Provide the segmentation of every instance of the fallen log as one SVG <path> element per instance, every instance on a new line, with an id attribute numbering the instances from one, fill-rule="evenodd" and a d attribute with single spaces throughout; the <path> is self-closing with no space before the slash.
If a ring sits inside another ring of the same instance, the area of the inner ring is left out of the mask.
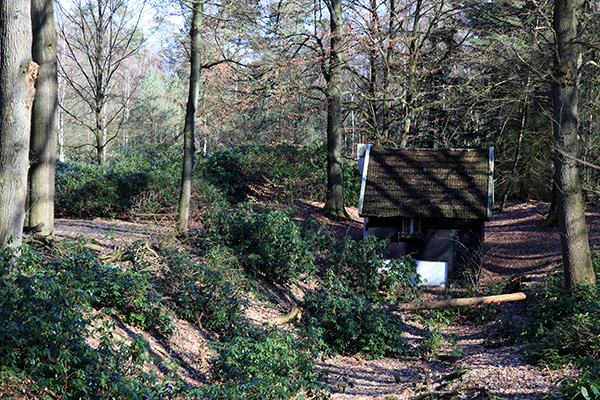
<path id="1" fill-rule="evenodd" d="M 437 309 L 444 308 L 490 304 L 525 300 L 527 297 L 526 293 L 521 292 L 507 294 L 495 295 L 480 297 L 464 298 L 460 298 L 445 300 L 414 303 L 399 303 L 390 306 L 389 311 L 415 311 L 429 309 Z"/>
<path id="2" fill-rule="evenodd" d="M 465 306 L 470 306 L 488 304 L 494 304 L 506 302 L 525 300 L 528 294 L 521 292 L 516 293 L 467 298 L 459 298 L 446 300 L 422 302 L 418 303 L 400 303 L 387 306 L 387 311 L 415 311 L 429 309 L 435 309 Z M 302 309 L 295 305 L 288 314 L 271 320 L 269 324 L 277 326 L 285 324 L 295 319 L 300 322 L 302 315 Z M 527 292 L 531 295 L 535 292 Z"/>

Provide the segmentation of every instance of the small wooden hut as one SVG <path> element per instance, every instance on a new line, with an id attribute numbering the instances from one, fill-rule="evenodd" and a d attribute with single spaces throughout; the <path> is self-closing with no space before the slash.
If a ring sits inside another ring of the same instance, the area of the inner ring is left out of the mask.
<path id="1" fill-rule="evenodd" d="M 386 251 L 388 259 L 411 255 L 419 262 L 431 262 L 446 270 L 436 272 L 447 277 L 455 276 L 467 268 L 478 267 L 481 263 L 484 234 L 484 224 L 491 216 L 493 197 L 493 148 L 485 150 L 441 149 L 401 149 L 359 144 L 358 155 L 362 178 L 359 208 L 359 215 L 364 218 L 364 235 L 373 235 L 389 241 Z"/>

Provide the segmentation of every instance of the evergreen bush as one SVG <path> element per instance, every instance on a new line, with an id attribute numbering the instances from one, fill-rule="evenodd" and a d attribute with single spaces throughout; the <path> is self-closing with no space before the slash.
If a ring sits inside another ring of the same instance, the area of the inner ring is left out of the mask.
<path id="1" fill-rule="evenodd" d="M 214 154 L 202 162 L 200 168 L 201 174 L 206 181 L 220 190 L 226 197 L 228 201 L 235 203 L 246 201 L 250 190 L 249 185 L 260 179 L 260 174 L 257 174 L 247 166 L 246 159 L 247 153 L 250 149 L 242 148 L 235 148 L 223 151 Z"/>
<path id="2" fill-rule="evenodd" d="M 378 239 L 374 236 L 368 236 L 361 240 L 357 241 L 348 236 L 343 239 L 334 243 L 324 264 L 325 274 L 325 287 L 334 287 L 338 285 L 350 288 L 368 297 L 371 301 L 403 299 L 413 299 L 418 295 L 419 289 L 417 285 L 419 282 L 416 276 L 416 261 L 409 256 L 401 259 L 386 260 L 384 256 L 386 241 Z M 389 298 L 381 299 L 382 295 Z"/>
<path id="3" fill-rule="evenodd" d="M 174 304 L 176 311 L 180 317 L 193 323 L 200 323 L 203 327 L 215 332 L 232 337 L 247 329 L 249 322 L 245 316 L 246 302 L 244 295 L 241 275 L 234 269 L 225 264 L 216 263 L 212 265 L 195 262 L 186 254 L 172 248 L 162 248 L 159 254 L 164 258 L 164 265 L 157 280 L 157 284 L 162 295 L 170 298 Z"/>
<path id="4" fill-rule="evenodd" d="M 114 155 L 105 166 L 81 163 L 57 163 L 55 208 L 58 216 L 78 218 L 129 216 L 149 217 L 154 215 L 174 213 L 178 204 L 181 170 L 181 157 L 179 149 L 172 146 L 157 146 L 152 148 L 132 149 Z M 289 145 L 267 146 L 251 146 L 218 152 L 207 158 L 198 159 L 193 186 L 193 208 L 199 208 L 203 214 L 214 208 L 224 208 L 227 202 L 238 203 L 247 201 L 249 193 L 267 194 L 271 199 L 288 201 L 300 198 L 319 201 L 325 201 L 326 175 L 325 165 L 326 155 L 326 146 L 319 142 L 306 147 L 298 147 Z M 344 167 L 344 192 L 346 205 L 357 205 L 360 188 L 360 179 L 355 162 L 349 162 Z"/>
<path id="5" fill-rule="evenodd" d="M 551 397 L 551 399 L 562 400 L 600 400 L 600 360 L 590 358 L 586 358 L 579 363 L 582 370 L 581 374 L 577 378 L 571 379 L 566 378 L 561 381 L 560 395 Z"/>
<path id="6" fill-rule="evenodd" d="M 130 207 L 134 198 L 148 187 L 148 175 L 143 172 L 117 172 L 108 167 L 89 164 L 75 164 L 58 162 L 56 170 L 56 185 L 55 206 L 57 215 L 62 216 L 85 218 L 105 217 L 112 218 L 127 211 Z"/>
<path id="7" fill-rule="evenodd" d="M 498 322 L 500 329 L 510 339 L 525 342 L 524 350 L 530 361 L 555 367 L 587 358 L 600 359 L 600 285 L 576 287 L 570 291 L 565 289 L 561 270 L 549 276 L 546 286 L 531 300 L 529 312 L 524 320 L 516 322 L 509 317 Z M 599 254 L 595 251 L 593 262 L 598 275 Z"/>
<path id="8" fill-rule="evenodd" d="M 311 276 L 316 270 L 315 259 L 309 244 L 304 238 L 300 226 L 293 219 L 291 211 L 268 208 L 260 210 L 253 210 L 251 203 L 244 203 L 234 210 L 222 210 L 213 218 L 207 220 L 205 225 L 210 243 L 222 245 L 232 249 L 236 253 L 243 268 L 250 276 L 261 277 L 273 282 L 285 284 L 297 281 L 302 276 Z"/>
<path id="9" fill-rule="evenodd" d="M 234 400 L 272 400 L 302 398 L 307 399 L 327 399 L 332 389 L 327 383 L 326 372 L 317 368 L 318 352 L 303 345 L 303 341 L 286 332 L 275 330 L 255 330 L 252 334 L 235 337 L 230 341 L 217 345 L 218 354 L 214 361 L 215 373 L 223 382 L 219 384 L 210 385 L 200 390 L 204 399 Z"/>
<path id="10" fill-rule="evenodd" d="M 267 191 L 270 198 L 285 201 L 301 199 L 320 201 L 325 201 L 327 181 L 326 170 L 326 144 L 317 141 L 308 146 L 303 147 L 286 144 L 281 144 L 274 146 L 248 146 L 241 148 L 236 148 L 216 153 L 202 162 L 201 171 L 202 176 L 210 183 L 226 194 L 228 200 L 234 203 L 248 201 L 248 195 L 257 189 Z M 346 205 L 357 206 L 360 189 L 360 178 L 356 162 L 348 161 L 344 166 L 344 193 Z"/>
<path id="11" fill-rule="evenodd" d="M 14 391 L 21 386 L 33 391 L 52 393 L 57 397 L 69 399 L 143 398 L 158 399 L 174 395 L 182 385 L 170 380 L 159 382 L 156 376 L 142 368 L 147 356 L 147 342 L 140 336 L 132 337 L 130 343 L 114 341 L 114 324 L 104 318 L 105 314 L 92 311 L 90 305 L 97 301 L 99 286 L 89 288 L 91 268 L 78 269 L 70 262 L 47 264 L 26 246 L 21 246 L 18 258 L 5 249 L 0 255 L 0 315 L 0 388 Z M 92 346 L 92 337 L 97 340 L 98 346 Z M 86 263 L 84 255 L 76 260 Z"/>
<path id="12" fill-rule="evenodd" d="M 306 316 L 303 321 L 307 334 L 319 336 L 327 348 L 334 353 L 349 354 L 363 353 L 368 359 L 386 356 L 395 357 L 411 353 L 410 347 L 403 335 L 404 325 L 399 317 L 389 313 L 386 309 L 374 307 L 372 303 L 363 296 L 357 295 L 350 291 L 345 292 L 320 290 L 307 293 L 304 298 L 304 308 L 306 312 Z"/>

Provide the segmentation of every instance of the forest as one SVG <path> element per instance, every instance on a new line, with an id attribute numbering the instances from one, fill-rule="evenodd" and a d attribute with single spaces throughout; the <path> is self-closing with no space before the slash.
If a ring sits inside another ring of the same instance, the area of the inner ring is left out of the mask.
<path id="1" fill-rule="evenodd" d="M 0 0 L 0 396 L 17 399 L 524 399 L 600 399 L 600 191 L 600 3 L 580 0 L 166 0 Z M 417 260 L 410 255 L 386 260 L 388 242 L 364 234 L 358 207 L 365 186 L 356 157 L 360 144 L 403 149 L 493 149 L 493 214 L 485 221 L 486 237 L 480 253 L 439 288 L 419 279 Z M 518 301 L 496 303 L 491 299 L 519 294 Z"/>

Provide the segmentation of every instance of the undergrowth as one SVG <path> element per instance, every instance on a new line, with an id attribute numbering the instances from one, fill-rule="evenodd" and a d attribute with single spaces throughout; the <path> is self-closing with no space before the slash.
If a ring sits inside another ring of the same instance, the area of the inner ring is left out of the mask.
<path id="1" fill-rule="evenodd" d="M 351 354 L 361 353 L 365 355 L 367 359 L 378 358 L 385 356 L 396 357 L 410 353 L 410 347 L 403 335 L 405 326 L 399 317 L 388 313 L 385 309 L 376 307 L 363 296 L 357 295 L 350 291 L 344 293 L 321 290 L 307 293 L 304 298 L 304 308 L 307 316 L 303 319 L 305 333 L 321 340 L 324 347 L 332 353 Z"/>
<path id="2" fill-rule="evenodd" d="M 246 329 L 250 323 L 245 316 L 246 302 L 243 290 L 245 286 L 239 284 L 244 281 L 241 273 L 225 264 L 209 264 L 195 261 L 187 254 L 173 248 L 166 247 L 159 250 L 159 254 L 162 258 L 162 267 L 156 279 L 156 283 L 162 295 L 170 298 L 179 317 L 196 324 L 200 327 L 214 332 L 232 337 Z"/>
<path id="3" fill-rule="evenodd" d="M 321 223 L 310 220 L 299 222 L 291 210 L 258 207 L 244 201 L 259 188 L 280 201 L 302 197 L 322 201 L 323 192 L 312 193 L 314 187 L 324 187 L 324 145 L 298 149 L 290 146 L 252 147 L 219 153 L 198 161 L 194 212 L 203 213 L 203 226 L 187 244 L 193 246 L 193 253 L 165 245 L 152 247 L 139 241 L 125 249 L 116 265 L 105 264 L 76 244 L 55 260 L 36 259 L 33 252 L 25 251 L 17 264 L 6 258 L 6 288 L 35 281 L 48 301 L 22 306 L 34 310 L 44 304 L 51 311 L 35 314 L 52 328 L 35 327 L 36 331 L 19 332 L 15 324 L 9 324 L 2 340 L 15 346 L 0 359 L 1 374 L 33 379 L 38 386 L 71 398 L 93 396 L 123 398 L 170 398 L 237 399 L 326 398 L 332 389 L 324 373 L 315 366 L 322 353 L 363 354 L 368 358 L 435 354 L 446 344 L 452 344 L 451 338 L 441 335 L 438 319 L 422 317 L 429 334 L 416 346 L 409 346 L 404 336 L 405 324 L 385 308 L 389 302 L 414 300 L 420 297 L 415 261 L 409 257 L 387 263 L 382 254 L 387 243 L 372 237 L 357 241 L 348 237 L 340 240 Z M 172 212 L 176 199 L 179 157 L 167 147 L 119 156 L 108 167 L 61 165 L 57 174 L 61 196 L 58 202 L 60 211 L 74 210 L 76 216 L 140 215 Z M 140 336 L 127 341 L 114 341 L 114 321 L 123 322 L 165 337 L 174 333 L 173 318 L 182 318 L 210 332 L 216 338 L 213 371 L 218 383 L 190 389 L 174 377 L 162 381 L 140 367 L 147 359 L 147 344 Z M 288 294 L 292 285 L 304 281 L 321 287 L 304 296 L 304 321 L 294 334 L 254 325 L 245 315 L 250 289 L 257 281 L 274 284 Z M 66 344 L 52 343 L 58 349 L 67 348 L 64 356 L 42 347 L 45 337 L 36 337 L 37 332 L 61 332 Z M 347 170 L 347 201 L 357 201 L 359 179 Z M 15 305 L 7 308 L 7 321 L 33 318 Z M 125 190 L 118 185 L 132 177 L 138 182 Z M 117 390 L 138 390 L 149 395 L 122 394 Z M 94 347 L 87 345 L 91 334 L 101 343 Z M 35 360 L 24 364 L 10 354 Z M 5 290 L 0 300 L 13 305 Z M 131 383 L 130 379 L 136 373 L 143 378 Z M 27 343 L 13 338 L 35 338 Z M 161 159 L 158 168 L 152 162 Z M 56 359 L 66 361 L 51 365 Z"/>
<path id="4" fill-rule="evenodd" d="M 600 359 L 600 285 L 576 287 L 570 291 L 565 289 L 562 271 L 549 274 L 546 284 L 535 296 L 531 301 L 527 316 L 523 320 L 515 321 L 509 316 L 503 320 L 499 321 L 499 332 L 504 332 L 505 339 L 521 342 L 525 344 L 524 350 L 530 362 L 537 363 L 557 368 L 567 363 L 576 363 L 587 358 Z M 596 275 L 600 277 L 600 253 L 596 252 L 592 255 Z"/>
<path id="5" fill-rule="evenodd" d="M 566 378 L 561 381 L 560 388 L 560 394 L 555 396 L 551 396 L 547 399 L 558 400 L 596 400 L 600 399 L 600 361 L 597 359 L 589 358 L 585 358 L 578 363 L 582 371 L 578 377 L 574 378 Z"/>
<path id="6" fill-rule="evenodd" d="M 373 302 L 389 302 L 397 300 L 409 301 L 418 298 L 420 290 L 418 285 L 420 281 L 416 273 L 416 262 L 412 257 L 408 256 L 401 259 L 385 260 L 384 253 L 387 242 L 374 236 L 368 236 L 358 242 L 347 236 L 343 239 L 332 244 L 327 253 L 327 258 L 323 260 L 321 268 L 324 282 L 324 287 L 331 290 L 339 290 L 344 287 L 361 294 Z"/>
<path id="7" fill-rule="evenodd" d="M 326 159 L 327 151 L 325 143 L 317 141 L 308 146 L 295 146 L 287 144 L 279 144 L 274 146 L 258 145 L 232 149 L 216 153 L 202 162 L 199 168 L 205 179 L 225 193 L 229 201 L 236 203 L 247 201 L 250 194 L 262 194 L 254 192 L 259 187 L 268 191 L 269 198 L 281 201 L 287 201 L 301 199 L 320 201 L 325 201 L 326 175 Z M 358 174 L 358 169 L 354 160 L 348 160 L 343 167 L 344 181 L 344 197 L 347 204 L 358 204 L 358 199 L 360 188 L 360 178 Z"/>
<path id="8" fill-rule="evenodd" d="M 118 153 L 104 166 L 82 163 L 57 163 L 55 208 L 58 215 L 71 218 L 120 217 L 150 219 L 175 214 L 178 202 L 181 168 L 181 153 L 178 147 L 160 145 L 141 149 L 129 149 L 125 152 Z M 248 201 L 251 195 L 266 196 L 276 201 L 292 201 L 300 198 L 310 200 L 325 201 L 326 174 L 326 146 L 319 141 L 309 146 L 299 147 L 283 144 L 275 146 L 249 146 L 218 152 L 207 158 L 199 158 L 196 164 L 193 185 L 192 208 L 203 214 L 214 208 L 225 208 L 228 202 L 235 204 Z M 344 167 L 344 196 L 347 204 L 357 205 L 360 187 L 360 178 L 354 161 L 349 160 Z"/>
<path id="9" fill-rule="evenodd" d="M 114 340 L 114 325 L 107 317 L 111 310 L 95 311 L 91 305 L 103 301 L 98 295 L 98 286 L 90 288 L 85 278 L 92 270 L 86 267 L 78 268 L 73 264 L 74 258 L 58 263 L 45 264 L 36 253 L 24 246 L 19 249 L 20 255 L 16 256 L 9 250 L 4 250 L 0 255 L 0 318 L 3 322 L 0 326 L 0 387 L 7 391 L 27 385 L 30 390 L 53 394 L 57 397 L 72 399 L 141 398 L 155 399 L 172 397 L 182 386 L 174 380 L 161 381 L 142 367 L 147 358 L 147 342 L 140 336 L 134 335 L 126 340 Z M 92 345 L 93 337 L 98 345 Z"/>
<path id="10" fill-rule="evenodd" d="M 214 360 L 214 373 L 222 382 L 202 388 L 200 392 L 205 399 L 273 400 L 296 397 L 308 399 L 324 399 L 329 397 L 333 389 L 327 382 L 327 373 L 317 367 L 316 363 L 320 356 L 318 350 L 305 344 L 305 340 L 299 339 L 287 332 L 273 329 L 255 329 L 248 334 L 238 336 L 227 342 L 214 344 L 218 353 Z"/>
<path id="11" fill-rule="evenodd" d="M 8 393 L 21 391 L 25 385 L 29 392 L 70 399 L 142 398 L 261 399 L 294 398 L 300 394 L 306 398 L 326 398 L 331 389 L 324 373 L 315 366 L 321 350 L 287 333 L 255 326 L 245 316 L 244 278 L 240 271 L 225 265 L 235 260 L 225 249 L 214 249 L 203 261 L 170 247 L 152 248 L 138 241 L 122 252 L 119 267 L 106 265 L 76 242 L 68 245 L 61 243 L 61 258 L 47 255 L 43 258 L 26 246 L 19 249 L 19 257 L 7 250 L 0 254 L 0 317 L 4 323 L 0 326 L 0 388 Z M 143 365 L 157 360 L 150 357 L 149 345 L 142 336 L 130 334 L 123 337 L 116 333 L 123 322 L 167 336 L 173 332 L 173 314 L 221 335 L 215 346 L 214 372 L 221 382 L 199 388 L 188 388 L 176 375 L 178 368 L 175 364 L 163 367 L 173 372 L 161 379 Z"/>
<path id="12" fill-rule="evenodd" d="M 251 203 L 246 203 L 233 210 L 220 210 L 210 219 L 206 221 L 207 248 L 217 245 L 224 246 L 233 250 L 246 273 L 254 277 L 261 277 L 269 281 L 284 284 L 294 283 L 302 276 L 310 276 L 314 274 L 316 267 L 314 257 L 309 245 L 303 237 L 300 226 L 292 220 L 291 211 L 268 208 L 260 210 L 254 210 Z"/>

